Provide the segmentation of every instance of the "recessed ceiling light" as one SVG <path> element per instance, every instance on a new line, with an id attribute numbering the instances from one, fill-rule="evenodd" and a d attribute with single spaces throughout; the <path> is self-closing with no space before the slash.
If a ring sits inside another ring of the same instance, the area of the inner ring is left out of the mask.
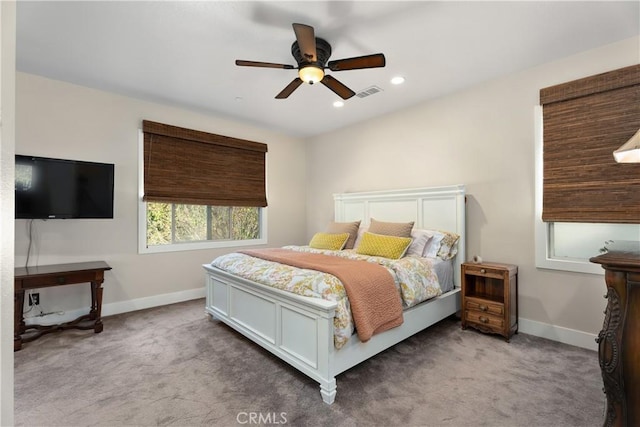
<path id="1" fill-rule="evenodd" d="M 396 76 L 391 79 L 391 83 L 395 85 L 397 85 L 401 84 L 405 82 L 405 78 L 401 76 Z"/>
<path id="2" fill-rule="evenodd" d="M 335 101 L 333 104 L 334 107 L 339 108 L 344 106 L 344 102 L 342 101 Z"/>

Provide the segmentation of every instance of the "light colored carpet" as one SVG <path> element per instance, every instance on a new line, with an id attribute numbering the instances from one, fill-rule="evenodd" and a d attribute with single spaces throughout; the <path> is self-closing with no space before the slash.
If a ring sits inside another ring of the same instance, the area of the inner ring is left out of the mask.
<path id="1" fill-rule="evenodd" d="M 601 426 L 604 398 L 597 353 L 523 334 L 515 335 L 509 344 L 497 336 L 485 335 L 473 330 L 461 331 L 459 320 L 447 319 L 338 376 L 336 402 L 329 406 L 321 401 L 318 384 L 219 322 L 204 315 L 204 300 L 182 303 L 104 318 L 104 333 L 72 330 L 48 335 L 25 345 L 15 356 L 15 423 L 19 426 L 222 426 L 262 424 L 304 426 Z"/>

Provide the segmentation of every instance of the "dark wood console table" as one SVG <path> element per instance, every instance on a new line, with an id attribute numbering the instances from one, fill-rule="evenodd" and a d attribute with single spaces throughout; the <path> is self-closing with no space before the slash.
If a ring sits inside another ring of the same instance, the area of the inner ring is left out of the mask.
<path id="1" fill-rule="evenodd" d="M 607 407 L 604 426 L 640 426 L 640 252 L 622 252 L 612 251 L 590 259 L 591 262 L 601 264 L 604 269 L 608 300 L 603 327 L 596 340 L 599 347 L 599 359 L 607 401 Z"/>
<path id="2" fill-rule="evenodd" d="M 112 269 L 107 263 L 103 261 L 50 265 L 31 267 L 17 267 L 14 271 L 14 352 L 22 349 L 22 343 L 32 341 L 47 333 L 73 328 L 78 329 L 93 329 L 95 333 L 100 333 L 103 329 L 101 314 L 104 272 Z M 52 287 L 75 284 L 90 283 L 92 301 L 89 313 L 69 322 L 58 325 L 40 325 L 34 324 L 26 325 L 23 316 L 25 290 Z"/>

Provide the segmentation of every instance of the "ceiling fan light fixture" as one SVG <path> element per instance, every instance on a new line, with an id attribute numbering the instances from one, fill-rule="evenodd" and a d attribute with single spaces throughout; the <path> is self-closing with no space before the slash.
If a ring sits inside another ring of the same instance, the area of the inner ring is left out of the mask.
<path id="1" fill-rule="evenodd" d="M 313 84 L 321 81 L 324 77 L 324 70 L 316 66 L 306 66 L 299 69 L 299 76 L 302 81 L 306 83 Z"/>
<path id="2" fill-rule="evenodd" d="M 384 54 L 380 53 L 329 61 L 331 54 L 331 46 L 326 40 L 316 37 L 314 27 L 298 23 L 292 23 L 296 39 L 291 46 L 291 53 L 296 62 L 297 66 L 277 63 L 241 60 L 235 60 L 236 66 L 244 66 L 283 69 L 289 70 L 298 69 L 298 75 L 281 91 L 274 98 L 279 99 L 286 99 L 303 83 L 313 84 L 318 83 L 322 84 L 344 100 L 349 99 L 357 94 L 330 74 L 325 74 L 324 70 L 329 68 L 332 72 L 384 67 L 387 63 Z"/>

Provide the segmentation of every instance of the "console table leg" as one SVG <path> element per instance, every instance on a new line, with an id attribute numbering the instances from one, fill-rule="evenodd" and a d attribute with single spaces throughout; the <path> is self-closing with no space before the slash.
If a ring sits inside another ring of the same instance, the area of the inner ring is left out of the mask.
<path id="1" fill-rule="evenodd" d="M 90 319 L 95 320 L 94 329 L 94 333 L 99 333 L 103 331 L 103 325 L 101 319 L 102 296 L 103 294 L 102 282 L 95 281 L 91 282 L 92 304 L 90 315 Z"/>
<path id="2" fill-rule="evenodd" d="M 14 351 L 20 350 L 22 346 L 22 339 L 21 334 L 25 331 L 26 327 L 23 316 L 24 306 L 24 290 L 19 290 L 14 293 Z"/>
<path id="3" fill-rule="evenodd" d="M 92 320 L 95 320 L 97 311 L 96 307 L 97 301 L 97 284 L 95 281 L 91 282 L 90 281 L 91 297 L 91 306 L 89 314 L 89 318 Z"/>

